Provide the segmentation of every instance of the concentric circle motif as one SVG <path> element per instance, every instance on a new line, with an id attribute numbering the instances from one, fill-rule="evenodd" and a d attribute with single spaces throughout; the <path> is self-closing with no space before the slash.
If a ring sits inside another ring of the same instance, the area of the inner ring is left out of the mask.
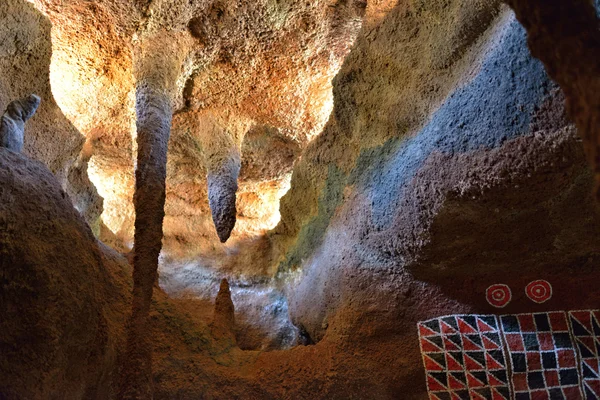
<path id="1" fill-rule="evenodd" d="M 528 284 L 525 291 L 527 296 L 533 301 L 539 304 L 543 303 L 549 300 L 552 296 L 552 287 L 548 281 L 542 280 L 536 280 Z"/>
<path id="2" fill-rule="evenodd" d="M 507 285 L 503 284 L 495 284 L 488 287 L 486 291 L 486 298 L 489 304 L 497 308 L 502 308 L 506 306 L 510 302 L 512 298 L 512 294 L 510 289 Z"/>

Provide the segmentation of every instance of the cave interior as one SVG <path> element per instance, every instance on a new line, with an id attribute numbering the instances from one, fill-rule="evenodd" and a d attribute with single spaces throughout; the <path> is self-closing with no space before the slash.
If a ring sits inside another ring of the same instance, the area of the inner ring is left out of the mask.
<path id="1" fill-rule="evenodd" d="M 0 399 L 251 399 L 600 400 L 600 0 L 160 0 L 0 0 Z"/>

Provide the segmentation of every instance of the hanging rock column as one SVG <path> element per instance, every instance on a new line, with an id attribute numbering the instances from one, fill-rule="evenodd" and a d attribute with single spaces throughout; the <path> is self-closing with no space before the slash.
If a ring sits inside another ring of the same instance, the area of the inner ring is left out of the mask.
<path id="1" fill-rule="evenodd" d="M 225 243 L 229 238 L 235 226 L 237 213 L 236 204 L 236 195 L 238 188 L 238 181 L 241 165 L 241 143 L 251 124 L 249 120 L 234 114 L 212 110 L 204 113 L 200 127 L 199 137 L 202 144 L 205 165 L 207 172 L 207 188 L 209 204 L 215 229 L 221 243 Z"/>
<path id="2" fill-rule="evenodd" d="M 167 154 L 172 118 L 172 99 L 178 72 L 181 67 L 181 57 L 178 53 L 177 38 L 165 33 L 143 40 L 135 53 L 137 137 L 137 162 L 135 174 L 136 178 L 134 205 L 136 214 L 135 225 L 133 268 L 133 304 L 127 340 L 127 353 L 123 368 L 120 399 L 152 399 L 152 351 L 151 328 L 149 322 L 149 313 L 154 284 L 157 279 L 158 258 L 162 247 L 164 209 L 166 193 L 166 178 Z"/>

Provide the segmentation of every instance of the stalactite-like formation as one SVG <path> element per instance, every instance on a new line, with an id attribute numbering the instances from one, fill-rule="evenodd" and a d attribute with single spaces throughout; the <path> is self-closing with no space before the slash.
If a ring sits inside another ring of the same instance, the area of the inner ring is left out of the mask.
<path id="1" fill-rule="evenodd" d="M 248 126 L 243 120 L 234 115 L 222 115 L 218 113 L 211 113 L 207 120 L 211 121 L 201 126 L 199 134 L 201 139 L 207 176 L 208 199 L 213 222 L 218 236 L 221 243 L 225 243 L 229 238 L 236 223 L 236 195 L 238 188 L 238 181 L 241 165 L 241 143 Z"/>
<path id="2" fill-rule="evenodd" d="M 123 372 L 127 378 L 122 388 L 121 398 L 152 398 L 152 377 L 151 373 L 152 351 L 148 321 L 148 317 L 154 283 L 157 278 L 158 259 L 162 246 L 164 208 L 166 188 L 166 168 L 168 144 L 172 115 L 170 100 L 167 94 L 159 88 L 155 88 L 146 82 L 142 82 L 137 86 L 136 96 L 137 136 L 138 150 L 134 204 L 136 210 L 134 268 L 133 276 L 134 282 L 132 314 L 128 336 L 127 370 Z"/>
<path id="3" fill-rule="evenodd" d="M 576 124 L 583 141 L 588 160 L 596 176 L 596 197 L 600 201 L 600 28 L 600 24 L 593 6 L 589 0 L 576 0 L 567 2 L 560 0 L 505 0 L 514 10 L 518 19 L 528 31 L 528 41 L 532 54 L 543 62 L 550 77 L 558 83 L 565 94 L 568 114 Z"/>
<path id="4" fill-rule="evenodd" d="M 167 154 L 172 122 L 172 99 L 178 72 L 181 68 L 182 58 L 177 37 L 164 32 L 149 35 L 141 40 L 135 51 L 136 100 L 137 134 L 137 156 L 135 193 L 133 200 L 136 214 L 135 227 L 133 267 L 133 290 L 132 311 L 127 339 L 127 353 L 124 365 L 120 390 L 120 399 L 151 399 L 153 391 L 152 386 L 152 351 L 151 328 L 149 321 L 149 312 L 155 283 L 157 279 L 158 259 L 162 248 L 164 209 L 166 194 Z"/>
<path id="5" fill-rule="evenodd" d="M 217 234 L 221 242 L 225 243 L 229 238 L 236 222 L 236 194 L 238 187 L 237 181 L 240 169 L 240 159 L 238 154 L 221 161 L 218 167 L 209 170 L 207 178 L 209 203 Z"/>
<path id="6" fill-rule="evenodd" d="M 36 112 L 41 102 L 40 96 L 33 94 L 24 98 L 11 102 L 8 106 L 4 114 L 0 120 L 0 146 L 16 152 L 21 152 L 24 144 L 24 129 L 26 121 L 30 119 Z"/>

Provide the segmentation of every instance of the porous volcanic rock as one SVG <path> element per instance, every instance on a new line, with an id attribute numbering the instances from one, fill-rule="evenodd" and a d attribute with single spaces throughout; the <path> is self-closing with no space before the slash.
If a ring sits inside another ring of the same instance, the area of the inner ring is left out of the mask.
<path id="1" fill-rule="evenodd" d="M 496 1 L 436 1 L 258 2 L 255 9 L 240 2 L 94 2 L 35 0 L 56 26 L 56 57 L 74 68 L 71 89 L 93 83 L 98 71 L 106 71 L 95 90 L 110 87 L 107 82 L 120 82 L 79 125 L 93 149 L 92 176 L 117 172 L 107 226 L 119 240 L 130 236 L 126 201 L 135 146 L 130 129 L 133 82 L 129 76 L 135 53 L 165 31 L 170 45 L 180 43 L 182 69 L 167 67 L 175 76 L 173 128 L 166 173 L 165 264 L 162 285 L 179 298 L 170 300 L 156 286 L 148 306 L 148 330 L 143 338 L 152 347 L 154 399 L 315 399 L 425 399 L 427 395 L 416 322 L 448 314 L 469 313 L 501 314 L 594 308 L 599 304 L 600 214 L 592 189 L 594 180 L 575 126 L 566 119 L 563 94 L 528 51 L 526 33 L 509 9 Z M 111 398 L 124 361 L 125 320 L 131 303 L 131 270 L 123 257 L 97 242 L 47 169 L 23 156 L 0 149 L 0 240 L 2 289 L 0 344 L 11 350 L 0 352 L 0 366 L 11 379 L 0 390 L 13 397 Z M 211 221 L 205 177 L 213 167 L 211 155 L 217 160 L 235 159 L 240 179 L 236 196 L 237 224 L 248 240 L 221 247 Z M 289 184 L 291 188 L 281 203 L 281 220 L 274 230 L 255 241 L 250 233 L 260 230 L 240 224 L 246 212 L 266 221 L 272 213 L 259 210 Z M 229 296 L 224 286 L 218 302 L 229 335 L 234 321 L 237 347 L 214 339 L 208 322 L 213 316 L 214 283 L 229 273 Z M 297 347 L 265 345 L 256 332 L 283 332 L 282 314 L 296 324 Z M 500 311 L 485 300 L 487 286 L 504 282 L 514 291 L 512 301 Z M 532 303 L 525 294 L 526 283 L 542 278 L 553 284 L 553 297 L 543 304 Z M 85 109 L 84 95 L 75 90 L 58 101 L 74 121 Z M 333 83 L 333 114 L 324 113 L 329 99 L 318 95 L 346 52 L 350 52 Z M 154 218 L 149 225 L 154 264 L 160 223 Z M 348 47 L 364 13 L 363 27 L 352 50 Z M 161 217 L 158 206 L 141 218 Z M 112 120 L 104 113 L 121 103 Z M 76 52 L 84 52 L 86 62 L 77 62 Z"/>
<path id="2" fill-rule="evenodd" d="M 81 1 L 33 0 L 34 5 L 45 14 L 53 25 L 51 77 L 54 94 L 62 110 L 85 137 L 90 162 L 89 175 L 104 200 L 102 238 L 123 251 L 132 247 L 134 214 L 133 205 L 135 142 L 135 54 L 156 32 L 167 31 L 178 38 L 179 48 L 184 56 L 177 70 L 173 109 L 175 114 L 169 159 L 164 251 L 179 259 L 214 255 L 212 264 L 218 268 L 227 249 L 219 243 L 232 234 L 235 241 L 256 237 L 275 225 L 278 218 L 278 200 L 289 186 L 289 175 L 277 170 L 277 178 L 258 176 L 247 186 L 243 175 L 235 196 L 244 136 L 251 129 L 273 132 L 303 149 L 322 129 L 332 109 L 331 81 L 357 35 L 366 6 L 362 0 L 301 2 L 262 0 L 256 2 L 208 0 L 189 2 L 165 0 L 142 2 L 104 0 L 95 2 Z M 214 148 L 214 126 L 226 140 Z M 254 170 L 260 171 L 262 163 L 269 164 L 269 160 L 258 159 Z M 288 171 L 299 152 L 282 167 Z M 218 233 L 212 225 L 209 197 Z M 236 209 L 240 216 L 234 229 Z M 217 154 L 226 154 L 225 164 Z"/>
<path id="3" fill-rule="evenodd" d="M 110 395 L 109 376 L 116 371 L 115 337 L 111 333 L 104 310 L 108 294 L 119 298 L 119 292 L 107 285 L 109 280 L 100 248 L 89 227 L 72 205 L 68 196 L 55 177 L 45 166 L 22 155 L 0 148 L 0 376 L 0 397 L 10 399 L 37 398 L 93 398 L 97 392 L 100 397 Z"/>
<path id="4" fill-rule="evenodd" d="M 42 102 L 35 116 L 25 125 L 24 146 L 24 154 L 43 162 L 57 177 L 77 208 L 85 217 L 96 233 L 100 232 L 99 219 L 102 210 L 102 201 L 87 175 L 88 161 L 91 155 L 84 150 L 85 139 L 65 116 L 54 100 L 54 93 L 50 81 L 50 68 L 53 46 L 51 39 L 51 23 L 32 4 L 23 0 L 5 0 L 0 5 L 0 82 L 0 109 L 4 110 L 11 101 L 35 93 L 41 97 Z"/>

